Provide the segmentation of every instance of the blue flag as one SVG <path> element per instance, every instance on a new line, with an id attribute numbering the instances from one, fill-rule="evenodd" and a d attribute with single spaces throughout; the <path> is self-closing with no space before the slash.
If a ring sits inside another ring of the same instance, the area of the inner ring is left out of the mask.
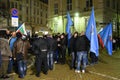
<path id="1" fill-rule="evenodd" d="M 69 12 L 67 12 L 67 21 L 66 28 L 66 32 L 68 35 L 68 47 L 69 45 L 69 41 L 71 37 L 71 30 L 70 29 L 73 24 L 72 20 L 70 16 Z"/>
<path id="2" fill-rule="evenodd" d="M 90 51 L 96 54 L 96 56 L 99 56 L 99 50 L 98 52 L 99 49 L 98 40 L 96 28 L 96 25 L 94 13 L 94 8 L 92 8 L 92 11 L 90 17 L 88 21 L 88 24 L 86 28 L 86 33 L 85 33 L 87 37 L 90 41 Z"/>
<path id="3" fill-rule="evenodd" d="M 72 34 L 71 33 L 70 29 L 73 24 L 72 20 L 68 11 L 67 16 L 67 20 L 66 31 L 68 34 Z M 69 37 L 68 37 L 69 39 L 71 38 Z"/>
<path id="4" fill-rule="evenodd" d="M 112 23 L 109 24 L 105 27 L 104 28 L 98 35 L 99 37 L 100 42 L 101 40 L 100 44 L 103 46 L 101 47 L 106 47 L 107 51 L 108 51 L 109 55 L 112 55 Z"/>

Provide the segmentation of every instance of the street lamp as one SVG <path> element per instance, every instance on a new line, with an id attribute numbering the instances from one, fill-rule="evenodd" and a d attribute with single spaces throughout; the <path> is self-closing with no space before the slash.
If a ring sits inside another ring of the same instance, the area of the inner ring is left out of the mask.
<path id="1" fill-rule="evenodd" d="M 119 5 L 119 4 L 118 0 L 117 1 L 117 35 L 119 38 L 119 11 L 118 13 L 119 9 L 118 11 L 119 7 L 118 9 Z"/>
<path id="2" fill-rule="evenodd" d="M 8 8 L 7 12 L 8 16 L 7 21 L 7 25 L 10 26 L 9 21 L 10 16 L 9 12 L 10 8 L 10 2 L 11 1 L 7 0 L 7 10 Z"/>

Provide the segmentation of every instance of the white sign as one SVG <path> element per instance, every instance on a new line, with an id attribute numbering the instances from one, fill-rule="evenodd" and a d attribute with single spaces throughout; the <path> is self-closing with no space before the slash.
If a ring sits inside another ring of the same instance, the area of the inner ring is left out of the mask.
<path id="1" fill-rule="evenodd" d="M 12 26 L 14 27 L 18 27 L 18 16 L 12 16 Z"/>

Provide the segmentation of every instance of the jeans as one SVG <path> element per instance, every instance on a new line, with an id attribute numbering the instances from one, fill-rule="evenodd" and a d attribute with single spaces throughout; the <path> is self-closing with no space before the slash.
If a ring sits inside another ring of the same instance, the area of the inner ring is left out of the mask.
<path id="1" fill-rule="evenodd" d="M 8 68 L 7 72 L 10 73 L 12 72 L 14 62 L 13 58 L 10 58 L 9 61 L 8 66 Z"/>
<path id="2" fill-rule="evenodd" d="M 86 61 L 87 55 L 87 51 L 81 51 L 77 52 L 77 70 L 80 70 L 81 64 L 82 59 L 83 61 L 82 71 L 83 70 L 85 70 L 86 66 Z"/>
<path id="3" fill-rule="evenodd" d="M 61 63 L 64 64 L 65 64 L 66 60 L 66 47 L 63 47 L 61 51 Z"/>
<path id="4" fill-rule="evenodd" d="M 58 62 L 59 55 L 58 50 L 59 49 L 55 50 L 54 57 L 54 61 L 57 61 Z"/>
<path id="5" fill-rule="evenodd" d="M 47 57 L 48 67 L 51 69 L 53 69 L 53 57 L 54 51 L 49 51 L 48 55 L 47 53 Z"/>
<path id="6" fill-rule="evenodd" d="M 72 52 L 72 60 L 71 67 L 74 68 L 75 68 L 76 58 L 76 53 L 74 52 Z"/>
<path id="7" fill-rule="evenodd" d="M 27 62 L 23 60 L 21 60 L 17 62 L 18 66 L 18 73 L 20 78 L 22 78 L 26 75 L 27 67 Z"/>

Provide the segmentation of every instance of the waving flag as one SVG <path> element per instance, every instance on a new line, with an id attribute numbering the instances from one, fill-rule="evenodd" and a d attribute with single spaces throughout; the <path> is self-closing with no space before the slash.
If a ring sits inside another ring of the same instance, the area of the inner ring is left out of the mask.
<path id="1" fill-rule="evenodd" d="M 92 11 L 90 17 L 88 21 L 88 24 L 86 28 L 86 33 L 85 33 L 87 37 L 90 41 L 90 51 L 95 53 L 97 57 L 98 55 L 99 57 L 99 53 L 98 48 L 99 50 L 98 40 L 96 28 L 96 25 L 94 13 L 94 8 L 92 8 Z"/>
<path id="2" fill-rule="evenodd" d="M 112 23 L 108 24 L 98 35 L 99 38 L 100 44 L 102 47 L 106 47 L 107 51 L 108 51 L 109 55 L 112 55 Z"/>
<path id="3" fill-rule="evenodd" d="M 27 33 L 25 29 L 25 23 L 23 23 L 17 30 L 16 32 L 20 32 L 25 35 L 27 35 Z"/>
<path id="4" fill-rule="evenodd" d="M 69 45 L 69 40 L 71 37 L 71 30 L 70 29 L 73 24 L 72 20 L 68 11 L 67 16 L 67 20 L 66 31 L 68 35 L 68 47 Z"/>

